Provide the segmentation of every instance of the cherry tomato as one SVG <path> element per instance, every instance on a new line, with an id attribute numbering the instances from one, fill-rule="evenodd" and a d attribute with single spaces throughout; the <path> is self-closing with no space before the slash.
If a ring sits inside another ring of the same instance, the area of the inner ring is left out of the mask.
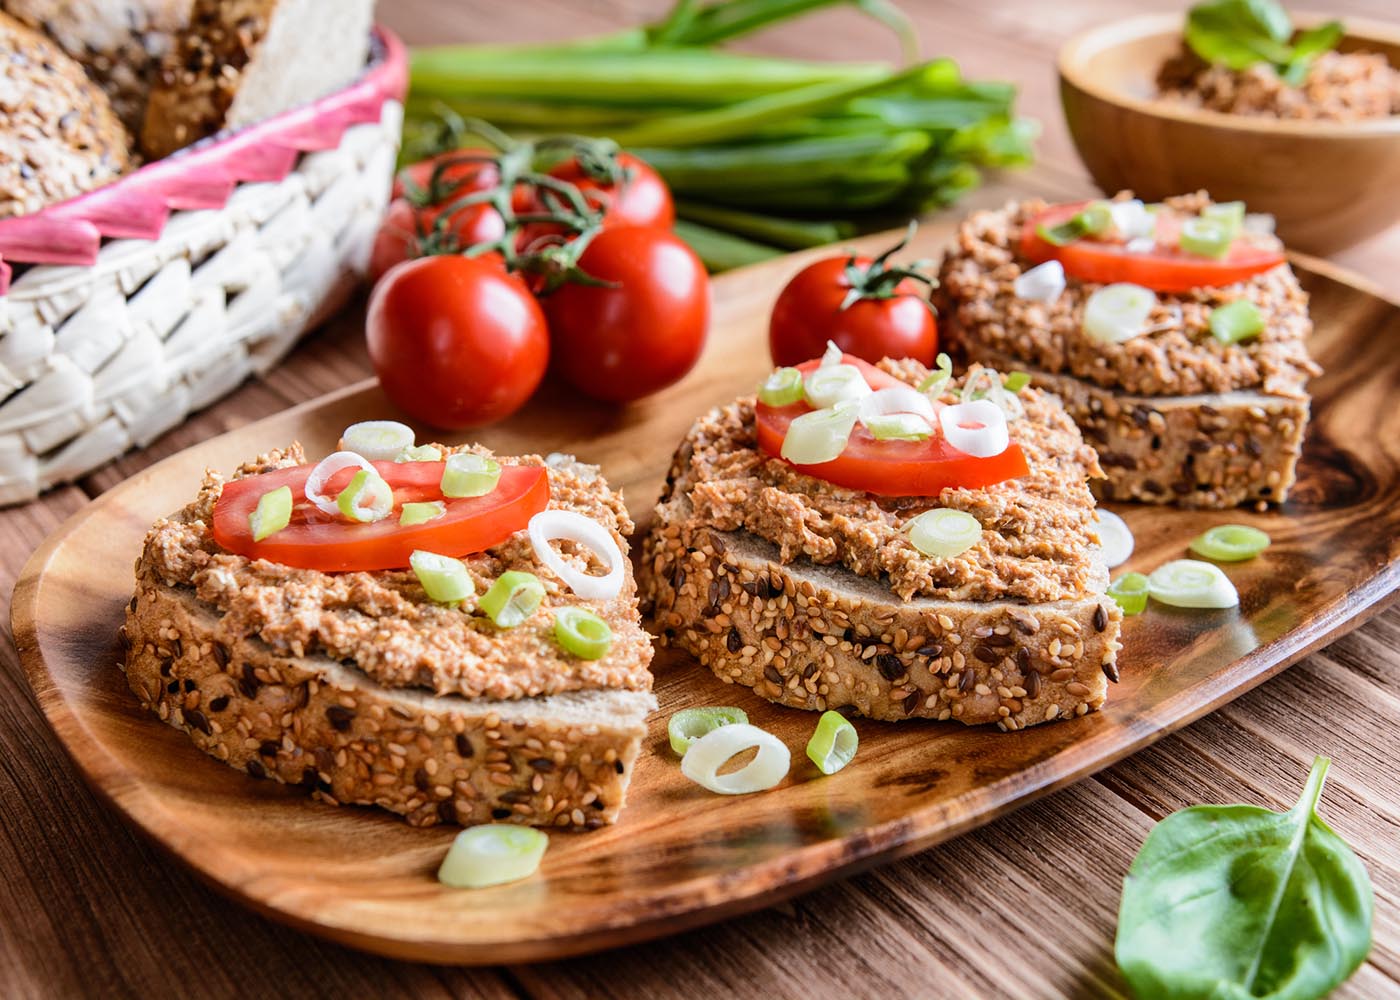
<path id="1" fill-rule="evenodd" d="M 526 527 L 531 517 L 547 506 L 550 494 L 546 470 L 533 466 L 502 466 L 500 480 L 492 493 L 476 498 L 445 498 L 440 488 L 445 462 L 374 462 L 374 467 L 394 491 L 395 510 L 388 517 L 368 525 L 325 513 L 305 498 L 305 486 L 314 465 L 303 465 L 230 481 L 224 486 L 213 513 L 213 539 L 226 550 L 252 559 L 265 558 L 284 565 L 330 572 L 407 568 L 412 551 L 419 549 L 456 557 L 486 550 Z M 260 541 L 254 541 L 248 520 L 263 494 L 284 486 L 290 487 L 294 503 L 290 525 Z M 422 525 L 400 527 L 398 510 L 404 502 L 444 501 L 446 514 Z M 331 477 L 324 491 L 328 496 L 345 487 L 357 470 L 350 467 Z"/>
<path id="2" fill-rule="evenodd" d="M 615 186 L 587 175 L 575 157 L 567 160 L 550 170 L 548 175 L 575 185 L 590 207 L 603 210 L 602 226 L 647 226 L 669 229 L 674 225 L 675 213 L 672 197 L 664 181 L 647 163 L 628 153 L 619 153 L 617 159 L 624 173 L 622 186 Z M 516 247 L 524 253 L 536 248 L 548 240 L 565 241 L 571 237 L 565 226 L 537 221 L 521 228 Z M 534 191 L 527 195 L 519 191 L 512 203 L 518 214 L 547 212 L 552 206 L 545 202 L 545 192 Z M 558 195 L 549 198 L 557 201 Z"/>
<path id="3" fill-rule="evenodd" d="M 585 395 L 613 402 L 633 401 L 679 381 L 695 364 L 703 347 L 709 320 L 709 282 L 704 267 L 693 251 L 670 231 L 644 227 L 605 227 L 585 249 L 578 263 L 587 274 L 616 287 L 603 287 L 569 283 L 543 298 L 559 372 Z"/>
<path id="4" fill-rule="evenodd" d="M 1282 264 L 1286 256 L 1275 246 L 1260 246 L 1244 238 L 1237 238 L 1224 258 L 1218 260 L 1189 253 L 1175 245 L 1181 221 L 1169 212 L 1158 212 L 1155 246 L 1147 252 L 1130 252 L 1122 241 L 1082 238 L 1058 247 L 1043 239 L 1036 230 L 1041 226 L 1051 227 L 1074 217 L 1086 203 L 1055 205 L 1025 223 L 1019 243 L 1022 255 L 1035 264 L 1059 259 L 1067 274 L 1082 281 L 1105 284 L 1127 282 L 1162 292 L 1183 292 L 1202 287 L 1218 287 L 1238 282 Z"/>
<path id="5" fill-rule="evenodd" d="M 496 155 L 493 151 L 480 148 L 464 148 L 445 152 L 402 168 L 394 177 L 392 192 L 393 199 L 405 196 L 410 185 L 421 190 L 427 190 L 436 171 L 438 177 L 437 200 L 474 191 L 486 190 L 494 187 L 499 179 L 499 172 L 495 164 L 475 157 L 492 157 Z"/>
<path id="6" fill-rule="evenodd" d="M 858 422 L 845 449 L 837 459 L 821 464 L 793 466 L 804 473 L 839 486 L 887 496 L 937 496 L 944 488 L 979 488 L 1028 474 L 1029 469 L 1022 449 L 1013 441 L 1001 454 L 984 458 L 971 456 L 954 448 L 938 433 L 923 441 L 877 440 Z M 803 401 L 775 408 L 761 403 L 756 405 L 756 425 L 760 451 L 778 459 L 791 421 L 813 409 Z M 906 385 L 858 358 L 847 354 L 842 361 L 860 368 L 872 390 Z M 820 358 L 796 365 L 805 375 L 820 365 Z"/>
<path id="7" fill-rule="evenodd" d="M 498 240 L 505 232 L 505 221 L 494 208 L 485 204 L 468 205 L 452 213 L 442 234 L 435 233 L 436 222 L 443 212 L 441 207 L 431 206 L 416 208 L 406 198 L 396 198 L 391 202 L 373 242 L 369 262 L 370 281 L 377 282 L 393 265 L 434 252 L 464 250 L 474 245 Z"/>
<path id="8" fill-rule="evenodd" d="M 791 366 L 822 355 L 829 340 L 848 353 L 872 363 L 885 358 L 914 358 L 929 367 L 933 364 L 938 344 L 936 320 L 916 281 L 906 278 L 874 297 L 863 297 L 842 308 L 852 286 L 847 271 L 850 257 L 838 256 L 818 260 L 801 271 L 782 289 L 771 313 L 769 331 L 770 352 L 775 365 Z M 873 263 L 869 257 L 856 257 L 853 265 L 864 271 Z"/>
<path id="9" fill-rule="evenodd" d="M 547 370 L 550 338 L 542 310 L 523 283 L 491 261 L 446 254 L 409 261 L 392 269 L 374 288 L 367 310 L 367 338 L 370 357 L 386 394 L 402 411 L 430 425 L 462 430 L 496 421 L 516 411 L 532 394 Z"/>

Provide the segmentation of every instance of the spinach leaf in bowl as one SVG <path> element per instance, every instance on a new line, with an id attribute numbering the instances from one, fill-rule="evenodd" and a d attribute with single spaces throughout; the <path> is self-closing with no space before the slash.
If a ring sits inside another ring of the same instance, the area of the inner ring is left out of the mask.
<path id="1" fill-rule="evenodd" d="M 1354 971 L 1370 951 L 1373 895 L 1366 869 L 1345 842 L 1315 813 L 1330 760 L 1317 757 L 1299 802 L 1284 814 L 1249 805 L 1210 805 L 1190 807 L 1168 816 L 1152 830 L 1125 878 L 1115 949 L 1119 967 L 1139 997 L 1181 1000 L 1264 997 L 1274 1000 L 1311 1000 L 1324 996 Z"/>
<path id="2" fill-rule="evenodd" d="M 1237 72 L 1262 62 L 1273 65 L 1289 84 L 1301 84 L 1316 56 L 1335 47 L 1345 30 L 1339 21 L 1331 21 L 1294 35 L 1294 27 L 1288 13 L 1275 0 L 1208 0 L 1189 9 L 1184 40 L 1203 61 L 1223 65 Z"/>

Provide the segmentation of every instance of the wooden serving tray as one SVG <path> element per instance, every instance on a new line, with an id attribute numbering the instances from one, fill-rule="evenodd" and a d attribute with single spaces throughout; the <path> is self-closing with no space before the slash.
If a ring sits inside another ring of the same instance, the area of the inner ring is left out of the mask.
<path id="1" fill-rule="evenodd" d="M 445 890 L 433 875 L 456 828 L 413 829 L 383 812 L 314 804 L 301 791 L 249 777 L 205 755 L 138 705 L 118 671 L 116 633 L 132 588 L 132 565 L 149 522 L 188 501 L 206 465 L 227 470 L 256 453 L 300 438 L 312 454 L 328 451 L 347 423 L 394 413 L 372 383 L 363 383 L 201 444 L 143 471 L 77 513 L 32 556 L 13 597 L 14 635 L 39 703 L 87 778 L 142 829 L 227 894 L 277 919 L 355 946 L 402 958 L 484 964 L 551 959 L 658 936 L 751 910 L 840 876 L 964 833 L 1030 799 L 1089 775 L 1222 704 L 1375 614 L 1400 586 L 1400 310 L 1356 279 L 1315 260 L 1294 261 L 1313 298 L 1314 354 L 1328 372 L 1315 382 L 1314 416 L 1294 496 L 1280 512 L 1197 512 L 1116 504 L 1138 538 L 1131 569 L 1147 570 L 1184 554 L 1187 541 L 1213 523 L 1246 522 L 1269 531 L 1275 544 L 1262 558 L 1226 569 L 1243 596 L 1240 610 L 1189 613 L 1158 607 L 1125 622 L 1121 681 L 1101 712 L 1012 734 L 935 722 L 856 723 L 862 740 L 857 760 L 836 776 L 821 776 L 802 753 L 816 715 L 772 706 L 744 689 L 724 685 L 682 654 L 660 650 L 655 666 L 659 702 L 619 825 L 585 834 L 555 833 L 540 873 L 520 883 L 477 891 Z M 767 370 L 766 316 L 776 291 L 811 254 L 770 262 L 716 279 L 713 334 L 701 364 L 683 383 L 658 397 L 622 410 L 592 404 L 549 386 L 525 412 L 476 436 L 503 453 L 570 451 L 601 466 L 645 524 L 675 445 L 700 411 L 752 388 Z M 665 736 L 666 720 L 677 708 L 734 703 L 793 748 L 792 773 L 778 790 L 745 797 L 716 797 L 683 779 Z M 952 223 L 925 226 L 912 252 L 933 255 L 950 240 Z"/>

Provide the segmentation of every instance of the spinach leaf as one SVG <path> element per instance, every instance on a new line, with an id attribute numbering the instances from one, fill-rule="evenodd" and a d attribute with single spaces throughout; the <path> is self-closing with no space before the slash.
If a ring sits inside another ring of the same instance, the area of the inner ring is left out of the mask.
<path id="1" fill-rule="evenodd" d="M 1334 48 L 1344 32 L 1341 22 L 1333 21 L 1303 32 L 1294 40 L 1294 28 L 1288 13 L 1274 0 L 1208 0 L 1189 9 L 1184 40 L 1203 61 L 1219 64 L 1238 71 L 1262 62 L 1272 64 L 1291 83 L 1300 84 L 1316 55 Z"/>
<path id="2" fill-rule="evenodd" d="M 1194 806 L 1172 814 L 1153 828 L 1125 878 L 1115 949 L 1118 965 L 1135 992 L 1143 998 L 1174 1000 L 1231 1000 L 1256 997 L 1274 1000 L 1310 1000 L 1324 996 L 1353 972 L 1370 951 L 1373 895 L 1366 869 L 1347 845 L 1315 812 L 1330 760 L 1317 757 L 1299 802 L 1284 814 L 1249 805 Z"/>

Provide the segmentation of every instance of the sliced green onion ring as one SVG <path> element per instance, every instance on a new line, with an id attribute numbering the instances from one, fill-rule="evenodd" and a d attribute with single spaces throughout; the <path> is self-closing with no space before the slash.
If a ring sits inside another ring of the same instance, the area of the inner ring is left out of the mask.
<path id="1" fill-rule="evenodd" d="M 1031 380 L 1030 374 L 1026 372 L 1017 370 L 1009 373 L 1006 377 L 1004 385 L 1004 389 L 1008 392 L 1014 394 L 1018 393 L 1030 384 Z"/>
<path id="2" fill-rule="evenodd" d="M 862 423 L 876 440 L 918 441 L 929 439 L 933 429 L 926 419 L 911 413 L 873 415 L 863 419 Z"/>
<path id="3" fill-rule="evenodd" d="M 410 565 L 428 597 L 435 602 L 446 604 L 456 604 L 470 598 L 475 593 L 475 585 L 463 562 L 455 558 L 421 550 L 415 550 L 410 557 Z"/>
<path id="4" fill-rule="evenodd" d="M 858 408 L 856 403 L 848 401 L 828 409 L 818 409 L 801 415 L 791 421 L 781 449 L 781 457 L 795 465 L 814 465 L 834 460 L 844 451 L 857 420 Z"/>
<path id="5" fill-rule="evenodd" d="M 1165 564 L 1148 575 L 1149 594 L 1155 600 L 1174 607 L 1200 609 L 1223 609 L 1237 606 L 1239 602 L 1237 590 L 1225 575 L 1215 564 L 1189 559 L 1182 559 Z"/>
<path id="6" fill-rule="evenodd" d="M 854 725 L 837 711 L 826 711 L 820 718 L 817 726 L 806 747 L 807 755 L 823 774 L 833 774 L 845 767 L 856 755 L 858 748 L 858 735 Z"/>
<path id="7" fill-rule="evenodd" d="M 935 360 L 935 370 L 919 384 L 918 391 L 925 394 L 932 400 L 937 400 L 944 390 L 952 376 L 952 361 L 947 353 L 939 353 Z"/>
<path id="8" fill-rule="evenodd" d="M 548 836 L 537 828 L 503 823 L 470 827 L 457 834 L 438 871 L 438 880 L 452 888 L 481 888 L 517 881 L 528 877 L 537 871 L 548 845 Z"/>
<path id="9" fill-rule="evenodd" d="M 290 487 L 283 486 L 263 494 L 259 499 L 256 509 L 249 515 L 249 527 L 255 542 L 259 542 L 288 526 L 293 508 L 293 499 Z"/>
<path id="10" fill-rule="evenodd" d="M 428 501 L 426 502 L 407 502 L 402 505 L 399 523 L 401 527 L 409 527 L 428 523 L 445 515 L 446 511 L 446 504 L 442 501 Z"/>
<path id="11" fill-rule="evenodd" d="M 920 513 L 909 523 L 910 539 L 915 548 L 923 554 L 936 558 L 948 558 L 962 553 L 975 545 L 980 538 L 983 530 L 976 518 L 966 512 L 949 508 L 938 508 Z"/>
<path id="12" fill-rule="evenodd" d="M 804 396 L 804 385 L 802 375 L 798 369 L 790 367 L 783 367 L 777 369 L 769 375 L 760 388 L 758 394 L 759 401 L 768 406 L 785 406 L 802 400 Z"/>
<path id="13" fill-rule="evenodd" d="M 1102 201 L 1095 201 L 1086 206 L 1079 214 L 1081 232 L 1086 235 L 1100 235 L 1114 226 L 1114 218 L 1109 203 Z"/>
<path id="14" fill-rule="evenodd" d="M 745 794 L 769 789 L 780 783 L 789 771 L 791 760 L 789 750 L 776 736 L 748 723 L 735 723 L 716 728 L 695 740 L 686 751 L 681 762 L 682 774 L 711 791 L 720 794 Z M 720 774 L 719 769 L 733 757 L 750 749 L 757 749 L 757 754 L 748 764 L 730 773 Z"/>
<path id="15" fill-rule="evenodd" d="M 1187 252 L 1208 258 L 1221 259 L 1228 253 L 1234 238 L 1231 228 L 1223 221 L 1204 217 L 1186 218 L 1182 221 L 1179 241 L 1181 249 Z"/>
<path id="16" fill-rule="evenodd" d="M 556 640 L 567 651 L 581 659 L 594 660 L 602 658 L 610 650 L 614 634 L 607 622 L 594 613 L 578 607 L 568 606 L 556 611 L 554 632 Z"/>
<path id="17" fill-rule="evenodd" d="M 447 457 L 441 483 L 442 495 L 452 498 L 483 497 L 495 490 L 500 478 L 500 464 L 494 460 L 471 452 L 460 452 Z"/>
<path id="18" fill-rule="evenodd" d="M 1085 304 L 1082 323 L 1084 331 L 1090 338 L 1103 343 L 1119 343 L 1140 335 L 1146 331 L 1148 317 L 1158 303 L 1154 291 L 1142 286 L 1128 283 L 1116 283 L 1101 287 L 1091 294 Z"/>
<path id="19" fill-rule="evenodd" d="M 1137 199 L 1109 202 L 1109 208 L 1113 221 L 1113 226 L 1121 240 L 1127 243 L 1137 240 L 1149 240 L 1155 242 L 1156 220 L 1155 214 L 1149 211 L 1142 201 Z"/>
<path id="20" fill-rule="evenodd" d="M 373 523 L 384 519 L 392 512 L 394 497 L 393 490 L 381 476 L 373 469 L 366 470 L 362 469 L 355 474 L 345 489 L 340 492 L 336 498 L 337 507 L 340 513 L 349 519 L 362 523 Z"/>
<path id="21" fill-rule="evenodd" d="M 1137 615 L 1145 610 L 1149 593 L 1148 577 L 1140 573 L 1130 572 L 1114 580 L 1107 589 L 1107 593 L 1119 606 L 1125 615 Z"/>
<path id="22" fill-rule="evenodd" d="M 748 722 L 748 716 L 741 708 L 726 706 L 686 708 L 673 714 L 668 722 L 668 735 L 671 749 L 679 755 L 684 755 L 693 742 L 709 732 L 722 726 Z"/>
<path id="23" fill-rule="evenodd" d="M 1246 204 L 1242 201 L 1208 204 L 1200 213 L 1202 218 L 1221 223 L 1232 239 L 1239 234 L 1242 228 L 1246 214 Z"/>
<path id="24" fill-rule="evenodd" d="M 478 609 L 489 617 L 498 628 L 514 628 L 533 615 L 544 599 L 545 591 L 539 579 L 532 573 L 512 570 L 503 573 L 479 599 L 477 603 Z"/>
<path id="25" fill-rule="evenodd" d="M 940 428 L 948 444 L 959 451 L 975 457 L 989 457 L 1002 454 L 1009 447 L 1009 434 L 1006 412 L 991 399 L 980 399 L 943 407 L 938 414 Z"/>
<path id="26" fill-rule="evenodd" d="M 843 363 L 844 353 L 838 345 L 833 341 L 828 340 L 827 345 L 823 353 L 820 363 L 820 367 L 833 367 Z"/>
<path id="27" fill-rule="evenodd" d="M 1044 241 L 1054 246 L 1064 246 L 1075 241 L 1084 234 L 1080 217 L 1077 213 L 1071 218 L 1053 226 L 1042 224 L 1037 226 L 1036 233 Z"/>
<path id="28" fill-rule="evenodd" d="M 440 449 L 431 445 L 413 445 L 402 450 L 398 455 L 394 457 L 394 461 L 399 463 L 410 462 L 435 462 L 443 460 L 443 455 Z"/>
<path id="29" fill-rule="evenodd" d="M 1013 292 L 1017 298 L 1027 301 L 1050 303 L 1056 301 L 1066 288 L 1066 279 L 1063 265 L 1057 260 L 1049 260 L 1025 270 L 1014 279 Z"/>
<path id="30" fill-rule="evenodd" d="M 820 367 L 808 374 L 804 382 L 804 394 L 807 401 L 816 409 L 831 407 L 842 401 L 857 401 L 873 392 L 860 369 L 852 365 L 839 364 Z"/>
<path id="31" fill-rule="evenodd" d="M 1106 566 L 1111 569 L 1120 565 L 1130 558 L 1135 546 L 1134 536 L 1123 519 L 1111 511 L 1099 508 L 1095 513 L 1095 517 L 1102 555 Z"/>
<path id="32" fill-rule="evenodd" d="M 347 451 L 337 451 L 323 459 L 313 468 L 307 478 L 304 489 L 305 497 L 322 512 L 335 516 L 342 514 L 335 497 L 328 496 L 321 492 L 326 485 L 339 471 L 353 467 L 378 474 L 374 467 L 368 460 L 356 453 Z"/>
<path id="33" fill-rule="evenodd" d="M 1209 326 L 1212 334 L 1223 343 L 1232 345 L 1257 336 L 1263 331 L 1265 324 L 1262 314 L 1254 303 L 1246 299 L 1236 299 L 1212 310 L 1209 317 Z"/>
<path id="34" fill-rule="evenodd" d="M 1226 524 L 1212 527 L 1192 541 L 1189 546 L 1191 551 L 1206 558 L 1224 562 L 1244 561 L 1256 557 L 1272 544 L 1268 534 L 1254 527 L 1238 524 Z"/>
<path id="35" fill-rule="evenodd" d="M 339 443 L 339 450 L 354 452 L 371 461 L 394 461 L 403 450 L 414 446 L 415 436 L 411 428 L 397 421 L 380 420 L 355 423 L 344 430 Z"/>

